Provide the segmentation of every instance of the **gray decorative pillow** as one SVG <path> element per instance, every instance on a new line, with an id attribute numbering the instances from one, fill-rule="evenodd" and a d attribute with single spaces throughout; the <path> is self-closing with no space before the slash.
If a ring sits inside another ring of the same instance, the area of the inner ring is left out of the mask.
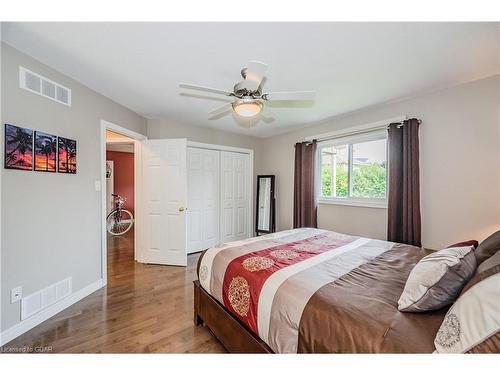
<path id="1" fill-rule="evenodd" d="M 453 303 L 463 287 L 473 275 L 477 265 L 472 246 L 458 247 L 444 249 L 428 255 L 421 259 L 413 268 L 408 278 L 402 294 L 398 302 L 398 310 L 406 312 L 423 312 L 442 308 Z"/>
<path id="2" fill-rule="evenodd" d="M 476 259 L 478 264 L 480 264 L 499 251 L 500 251 L 500 230 L 491 235 L 479 244 L 475 252 Z"/>
<path id="3" fill-rule="evenodd" d="M 490 257 L 480 264 L 478 265 L 477 270 L 478 273 L 482 273 L 492 268 L 500 265 L 500 251 L 498 251 L 498 252 Z"/>

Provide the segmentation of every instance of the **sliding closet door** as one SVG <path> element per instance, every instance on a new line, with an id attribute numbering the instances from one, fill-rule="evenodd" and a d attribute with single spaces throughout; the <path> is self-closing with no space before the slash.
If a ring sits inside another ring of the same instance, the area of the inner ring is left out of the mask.
<path id="1" fill-rule="evenodd" d="M 220 178 L 219 169 L 219 151 L 196 148 L 188 148 L 187 158 L 188 172 L 188 208 L 187 212 L 188 226 L 188 253 L 204 250 L 219 243 L 219 218 L 220 206 L 219 199 L 220 195 L 219 182 Z"/>
<path id="2" fill-rule="evenodd" d="M 247 238 L 251 235 L 249 231 L 250 193 L 249 189 L 250 183 L 250 158 L 248 154 L 232 152 L 221 151 L 221 222 L 220 241 L 223 243 Z"/>

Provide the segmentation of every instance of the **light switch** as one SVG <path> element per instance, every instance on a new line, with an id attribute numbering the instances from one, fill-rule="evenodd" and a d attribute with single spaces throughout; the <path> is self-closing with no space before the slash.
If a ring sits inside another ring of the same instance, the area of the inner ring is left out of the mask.
<path id="1" fill-rule="evenodd" d="M 13 288 L 11 291 L 11 303 L 14 303 L 22 299 L 22 288 L 20 285 L 19 287 Z"/>
<path id="2" fill-rule="evenodd" d="M 96 180 L 95 183 L 95 191 L 101 191 L 101 182 L 100 180 Z"/>

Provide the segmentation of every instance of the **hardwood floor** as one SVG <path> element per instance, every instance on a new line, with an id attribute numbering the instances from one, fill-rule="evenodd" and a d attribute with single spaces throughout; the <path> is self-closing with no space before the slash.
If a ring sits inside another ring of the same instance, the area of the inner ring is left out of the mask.
<path id="1" fill-rule="evenodd" d="M 88 353 L 160 352 L 167 353 L 224 353 L 224 349 L 205 327 L 196 327 L 193 322 L 193 287 L 192 282 L 196 277 L 196 265 L 199 255 L 195 254 L 188 256 L 188 267 L 180 267 L 138 264 L 133 259 L 133 232 L 125 236 L 108 238 L 108 285 L 12 341 L 4 346 L 4 351 L 15 347 L 51 347 L 53 352 Z"/>

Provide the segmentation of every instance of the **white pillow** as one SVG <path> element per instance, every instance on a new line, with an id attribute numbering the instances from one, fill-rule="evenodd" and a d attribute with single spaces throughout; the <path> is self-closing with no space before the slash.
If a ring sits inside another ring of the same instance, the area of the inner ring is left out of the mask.
<path id="1" fill-rule="evenodd" d="M 449 310 L 440 328 L 437 333 L 434 343 L 438 353 L 464 353 L 496 334 L 500 331 L 500 272 L 481 281 L 473 286 L 462 295 Z"/>
<path id="2" fill-rule="evenodd" d="M 422 312 L 439 309 L 449 305 L 453 303 L 463 287 L 473 275 L 477 265 L 472 245 L 464 247 L 457 247 L 444 249 L 430 254 L 421 259 L 414 267 L 410 273 L 404 289 L 398 302 L 398 310 L 406 312 Z"/>

